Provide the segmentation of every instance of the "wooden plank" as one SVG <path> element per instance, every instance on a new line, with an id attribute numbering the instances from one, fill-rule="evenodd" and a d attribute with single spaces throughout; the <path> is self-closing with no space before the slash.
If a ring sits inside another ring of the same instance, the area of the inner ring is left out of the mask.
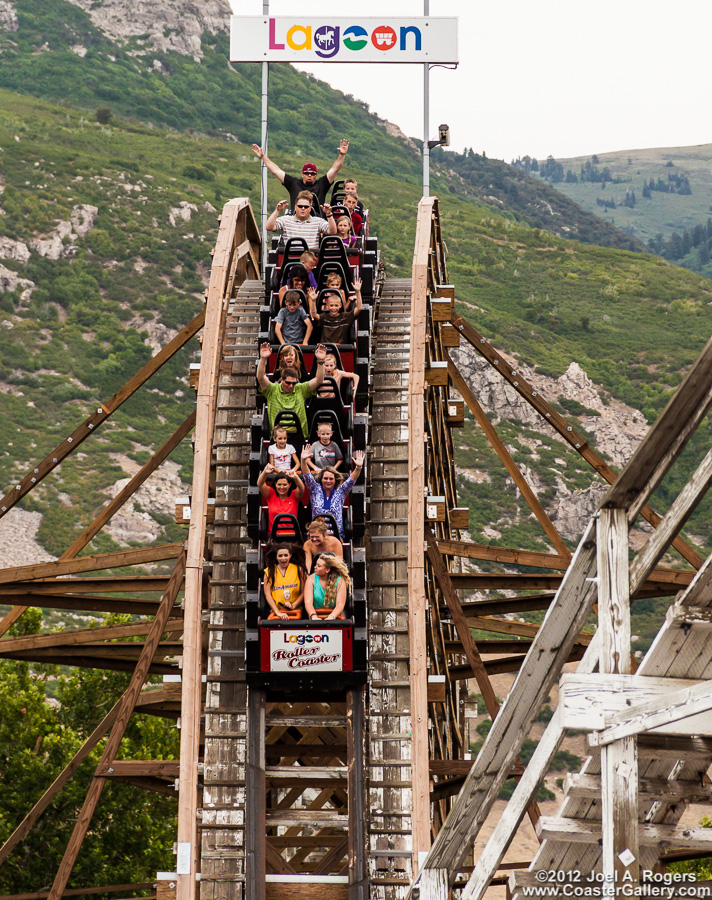
<path id="1" fill-rule="evenodd" d="M 655 530 L 637 556 L 631 567 L 631 583 L 642 583 L 665 552 L 668 546 L 679 532 L 705 495 L 712 478 L 712 449 L 707 454 L 696 470 L 677 496 Z"/>
<path id="2" fill-rule="evenodd" d="M 115 760 L 109 763 L 101 763 L 97 766 L 96 775 L 102 777 L 111 775 L 118 776 L 149 776 L 173 779 L 178 776 L 179 763 L 175 760 Z"/>
<path id="3" fill-rule="evenodd" d="M 687 718 L 700 714 L 712 713 L 712 682 L 706 680 L 696 685 L 668 694 L 653 701 L 631 706 L 620 713 L 605 717 L 606 726 L 604 730 L 590 735 L 589 741 L 592 745 L 603 746 L 615 741 L 663 726 L 668 725 L 674 728 Z M 711 733 L 712 731 L 712 715 L 707 716 Z"/>
<path id="4" fill-rule="evenodd" d="M 72 629 L 48 634 L 30 635 L 18 638 L 6 638 L 0 641 L 0 654 L 57 646 L 68 647 L 90 643 L 94 644 L 98 640 L 113 640 L 123 637 L 146 635 L 150 629 L 152 622 L 146 621 L 134 624 L 114 626 L 99 626 L 87 629 Z M 170 619 L 166 627 L 166 631 L 182 631 L 182 619 Z"/>
<path id="5" fill-rule="evenodd" d="M 606 726 L 606 716 L 622 712 L 642 704 L 649 704 L 651 709 L 657 702 L 661 706 L 672 692 L 683 691 L 698 687 L 703 691 L 708 682 L 699 682 L 694 680 L 638 675 L 580 675 L 576 673 L 566 673 L 561 677 L 559 705 L 562 711 L 562 723 L 564 727 L 591 730 L 603 730 Z M 662 725 L 654 730 L 654 734 L 665 734 L 703 735 L 712 733 L 712 713 L 698 713 L 673 724 Z"/>
<path id="6" fill-rule="evenodd" d="M 712 853 L 712 834 L 705 827 L 653 824 L 640 823 L 639 828 L 640 846 L 652 847 L 662 844 L 668 844 L 674 846 L 684 846 L 689 850 L 705 850 Z M 551 816 L 542 816 L 537 827 L 537 836 L 544 840 L 551 840 L 575 843 L 599 843 L 602 839 L 600 822 L 585 819 L 563 818 Z"/>
<path id="7" fill-rule="evenodd" d="M 117 494 L 87 528 L 82 532 L 62 555 L 61 559 L 73 558 L 82 550 L 148 478 L 152 475 L 192 430 L 195 424 L 195 412 L 192 412 L 179 427 L 161 446 L 131 479 L 127 485 Z"/>
<path id="8" fill-rule="evenodd" d="M 410 501 L 408 531 L 408 611 L 412 732 L 412 834 L 413 868 L 415 873 L 420 853 L 426 851 L 430 845 L 430 801 L 429 796 L 426 613 L 424 545 L 425 495 L 424 422 L 425 356 L 427 312 L 428 269 L 432 221 L 438 210 L 436 198 L 424 198 L 419 202 L 412 270 L 412 277 L 408 409 L 409 432 L 408 447 L 409 495 Z"/>
<path id="9" fill-rule="evenodd" d="M 195 900 L 199 850 L 197 826 L 198 791 L 197 777 L 200 739 L 201 698 L 203 561 L 212 457 L 219 367 L 226 314 L 238 258 L 234 248 L 246 234 L 245 216 L 250 204 L 243 199 L 226 202 L 222 212 L 207 294 L 201 360 L 201 372 L 196 401 L 196 418 L 191 501 L 191 520 L 188 533 L 184 606 L 185 627 L 182 678 L 182 698 L 180 748 L 180 767 L 177 840 L 179 849 L 189 857 L 189 864 L 178 874 L 177 900 Z"/>
<path id="10" fill-rule="evenodd" d="M 501 563 L 566 571 L 571 559 L 569 555 L 557 555 L 516 549 L 496 547 L 468 541 L 438 540 L 437 545 L 441 554 L 449 556 L 456 556 L 476 559 L 496 561 Z"/>
<path id="11" fill-rule="evenodd" d="M 638 790 L 639 800 L 643 802 L 651 802 L 659 801 L 666 804 L 683 803 L 712 803 L 712 783 L 702 783 L 698 780 L 671 780 L 663 778 L 650 778 L 640 777 Z M 563 789 L 567 796 L 589 800 L 599 800 L 601 795 L 601 780 L 599 775 L 580 773 L 568 773 L 564 779 Z"/>

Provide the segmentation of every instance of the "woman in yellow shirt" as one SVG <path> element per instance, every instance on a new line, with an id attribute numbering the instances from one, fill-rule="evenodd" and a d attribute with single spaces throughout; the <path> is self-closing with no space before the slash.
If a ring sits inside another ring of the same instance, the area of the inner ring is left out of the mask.
<path id="1" fill-rule="evenodd" d="M 271 611 L 268 618 L 293 619 L 301 618 L 306 578 L 305 568 L 292 561 L 292 548 L 286 544 L 267 547 L 266 559 L 267 565 L 264 571 L 264 594 Z"/>

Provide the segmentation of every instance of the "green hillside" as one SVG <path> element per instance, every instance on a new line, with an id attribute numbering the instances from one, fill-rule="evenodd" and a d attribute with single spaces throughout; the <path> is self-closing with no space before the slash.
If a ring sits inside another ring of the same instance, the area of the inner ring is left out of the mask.
<path id="1" fill-rule="evenodd" d="M 230 195 L 248 195 L 256 204 L 260 166 L 244 145 L 153 128 L 115 118 L 105 126 L 81 112 L 4 92 L 0 94 L 0 170 L 5 186 L 1 204 L 4 236 L 29 245 L 39 235 L 47 235 L 80 204 L 98 207 L 94 229 L 73 243 L 73 255 L 53 260 L 32 252 L 27 263 L 3 259 L 4 268 L 35 285 L 28 299 L 22 283 L 0 295 L 3 337 L 0 353 L 1 484 L 7 486 L 103 398 L 108 397 L 151 353 L 148 341 L 157 328 L 179 329 L 199 310 L 216 228 L 216 208 Z M 464 197 L 441 193 L 450 270 L 466 315 L 497 345 L 548 374 L 561 375 L 573 359 L 609 392 L 653 419 L 712 329 L 712 283 L 654 257 L 570 242 L 512 220 Z M 152 390 L 139 392 L 93 440 L 102 453 L 80 454 L 29 498 L 26 505 L 46 513 L 39 538 L 49 551 L 57 554 L 97 507 L 97 489 L 124 476 L 114 454 L 124 452 L 138 462 L 185 417 L 192 403 L 185 382 L 189 356 L 187 350 L 166 367 Z M 353 167 L 348 169 L 367 184 L 374 232 L 379 236 L 389 273 L 408 275 L 419 191 L 415 185 Z M 283 188 L 271 178 L 271 203 L 282 197 Z M 175 214 L 183 204 L 192 204 L 189 222 Z M 183 532 L 177 525 L 164 524 L 166 538 Z M 294 169 L 299 158 L 284 154 L 284 167 Z M 187 447 L 177 457 L 189 463 Z"/>
<path id="2" fill-rule="evenodd" d="M 538 162 L 538 175 L 576 203 L 599 216 L 609 224 L 621 229 L 672 261 L 711 277 L 710 251 L 712 247 L 712 144 L 696 146 L 624 151 L 577 158 Z"/>
<path id="3" fill-rule="evenodd" d="M 144 36 L 117 44 L 94 26 L 88 14 L 65 0 L 16 0 L 18 30 L 0 33 L 0 87 L 62 103 L 69 101 L 78 107 L 111 109 L 112 113 L 175 129 L 202 133 L 248 144 L 260 141 L 261 77 L 259 65 L 230 65 L 227 34 L 203 34 L 201 62 L 175 52 L 153 50 Z M 349 162 L 366 172 L 389 175 L 413 185 L 421 184 L 422 162 L 417 141 L 408 143 L 387 133 L 384 122 L 373 115 L 363 103 L 332 89 L 325 83 L 285 65 L 270 66 L 270 153 L 279 158 L 297 148 L 297 156 L 333 161 L 340 138 L 346 135 L 350 140 Z M 471 197 L 521 221 L 573 239 L 624 249 L 643 250 L 633 239 L 512 166 L 471 153 L 459 154 L 436 149 L 432 156 L 432 189 Z"/>

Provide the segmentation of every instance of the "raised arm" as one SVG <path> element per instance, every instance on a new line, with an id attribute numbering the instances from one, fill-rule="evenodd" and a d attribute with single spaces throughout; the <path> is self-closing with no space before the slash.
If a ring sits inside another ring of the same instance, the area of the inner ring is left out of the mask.
<path id="1" fill-rule="evenodd" d="M 327 224 L 327 235 L 333 235 L 337 234 L 336 221 L 331 210 L 331 206 L 328 204 L 323 204 L 321 208 L 326 216 Z"/>
<path id="2" fill-rule="evenodd" d="M 310 287 L 307 292 L 308 299 L 309 305 L 309 311 L 311 318 L 315 321 L 319 321 L 320 316 L 317 312 L 316 305 L 316 301 L 318 294 L 316 288 Z"/>
<path id="3" fill-rule="evenodd" d="M 278 472 L 277 468 L 269 462 L 260 474 L 257 481 L 257 486 L 260 491 L 261 495 L 267 499 L 270 497 L 271 487 L 267 483 L 266 479 L 269 474 Z"/>
<path id="4" fill-rule="evenodd" d="M 327 173 L 327 178 L 330 184 L 334 181 L 336 176 L 341 169 L 344 163 L 345 157 L 349 147 L 349 141 L 345 139 L 341 139 L 338 151 L 337 157 Z"/>
<path id="5" fill-rule="evenodd" d="M 359 314 L 363 306 L 361 293 L 362 281 L 363 280 L 359 277 L 353 279 L 353 283 L 354 291 L 356 295 L 356 304 L 354 310 L 355 315 Z"/>
<path id="6" fill-rule="evenodd" d="M 315 357 L 317 361 L 317 371 L 315 377 L 309 381 L 309 389 L 314 393 L 323 382 L 324 378 L 324 361 L 327 354 L 327 348 L 322 344 L 318 344 L 315 351 Z"/>
<path id="7" fill-rule="evenodd" d="M 263 342 L 260 347 L 260 355 L 259 362 L 257 367 L 256 376 L 259 385 L 262 390 L 265 390 L 271 383 L 268 378 L 266 372 L 267 361 L 271 354 L 271 345 L 267 342 Z"/>
<path id="8" fill-rule="evenodd" d="M 297 502 L 301 499 L 304 493 L 305 487 L 300 475 L 295 472 L 293 475 L 293 479 L 295 484 L 295 488 L 293 493 L 295 498 Z"/>
<path id="9" fill-rule="evenodd" d="M 353 454 L 353 468 L 350 476 L 353 482 L 357 482 L 363 468 L 364 456 L 363 451 L 355 451 Z"/>
<path id="10" fill-rule="evenodd" d="M 256 156 L 260 159 L 270 172 L 278 178 L 281 183 L 284 183 L 285 177 L 285 173 L 279 166 L 269 159 L 259 145 L 253 144 L 252 149 Z"/>
<path id="11" fill-rule="evenodd" d="M 281 211 L 285 209 L 289 204 L 289 202 L 281 199 L 265 224 L 265 229 L 268 231 L 273 232 L 278 230 L 276 226 L 277 219 Z"/>

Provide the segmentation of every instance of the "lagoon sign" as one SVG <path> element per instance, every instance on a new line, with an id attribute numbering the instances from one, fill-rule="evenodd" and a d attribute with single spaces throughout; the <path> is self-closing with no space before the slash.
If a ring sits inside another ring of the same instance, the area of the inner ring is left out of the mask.
<path id="1" fill-rule="evenodd" d="M 231 21 L 231 36 L 230 57 L 232 62 L 287 62 L 292 63 L 341 62 L 345 63 L 362 62 L 426 63 L 457 64 L 457 18 L 423 17 L 389 19 L 324 17 L 318 18 L 232 16 Z"/>

